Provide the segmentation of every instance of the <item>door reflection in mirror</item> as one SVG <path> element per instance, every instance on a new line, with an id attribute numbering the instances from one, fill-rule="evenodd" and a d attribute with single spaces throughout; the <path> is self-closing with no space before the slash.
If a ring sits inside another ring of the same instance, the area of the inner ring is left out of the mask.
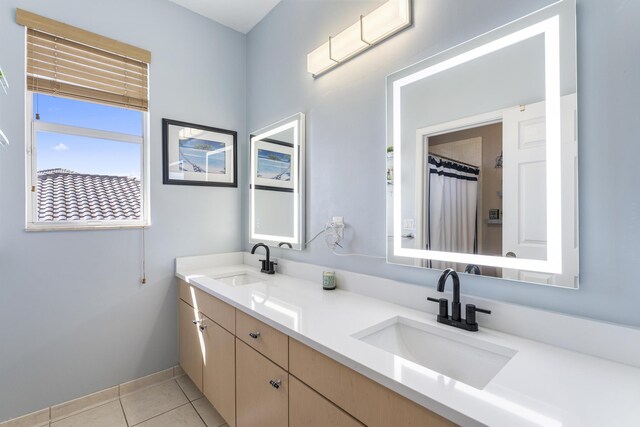
<path id="1" fill-rule="evenodd" d="M 388 97 L 387 192 L 388 262 L 439 269 L 452 268 L 461 272 L 469 265 L 476 265 L 482 275 L 577 288 L 578 271 L 577 222 L 577 177 L 575 19 L 575 0 L 564 0 L 387 77 Z"/>

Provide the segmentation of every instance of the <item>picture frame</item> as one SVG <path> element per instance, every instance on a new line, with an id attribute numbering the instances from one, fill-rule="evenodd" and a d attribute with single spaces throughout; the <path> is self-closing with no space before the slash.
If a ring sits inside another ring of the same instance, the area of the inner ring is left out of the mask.
<path id="1" fill-rule="evenodd" d="M 162 122 L 163 132 L 163 184 L 206 186 L 237 187 L 237 131 L 228 130 L 163 118 Z"/>
<path id="2" fill-rule="evenodd" d="M 256 189 L 263 190 L 293 192 L 294 184 L 292 177 L 292 168 L 294 160 L 294 145 L 290 143 L 273 139 L 265 138 L 251 143 L 251 150 L 252 162 L 255 166 L 255 175 L 254 180 Z"/>

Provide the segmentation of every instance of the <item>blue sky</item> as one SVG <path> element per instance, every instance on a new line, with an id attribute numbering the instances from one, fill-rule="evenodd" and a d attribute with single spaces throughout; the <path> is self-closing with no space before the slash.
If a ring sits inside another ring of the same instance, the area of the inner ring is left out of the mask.
<path id="1" fill-rule="evenodd" d="M 258 157 L 260 158 L 271 159 L 276 159 L 281 162 L 290 163 L 291 157 L 291 155 L 264 149 L 259 149 L 258 152 Z"/>
<path id="2" fill-rule="evenodd" d="M 141 147 L 137 144 L 43 132 L 37 134 L 37 170 L 63 168 L 83 173 L 128 176 L 140 176 Z M 124 133 L 138 136 L 142 136 L 142 112 L 39 94 L 34 94 L 34 112 L 40 112 L 40 121 Z"/>

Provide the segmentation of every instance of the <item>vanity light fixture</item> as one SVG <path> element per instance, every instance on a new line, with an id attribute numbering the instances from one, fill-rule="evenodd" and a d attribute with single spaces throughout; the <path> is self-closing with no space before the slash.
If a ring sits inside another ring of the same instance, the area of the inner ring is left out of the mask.
<path id="1" fill-rule="evenodd" d="M 364 51 L 387 38 L 392 36 L 411 25 L 412 21 L 412 0 L 390 0 L 368 14 L 360 16 L 359 20 L 335 36 L 329 36 L 328 41 L 311 52 L 307 56 L 307 70 L 315 78 Z"/>

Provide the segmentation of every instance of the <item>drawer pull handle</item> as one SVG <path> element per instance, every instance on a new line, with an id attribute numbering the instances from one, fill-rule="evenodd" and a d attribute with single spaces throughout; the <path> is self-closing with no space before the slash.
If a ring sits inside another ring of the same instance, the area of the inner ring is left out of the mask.
<path id="1" fill-rule="evenodd" d="M 204 324 L 200 324 L 200 330 L 203 331 L 207 328 L 208 325 Z"/>
<path id="2" fill-rule="evenodd" d="M 271 386 L 275 388 L 275 389 L 279 389 L 281 385 L 281 380 L 273 381 L 275 380 L 270 380 L 269 382 Z"/>
<path id="3" fill-rule="evenodd" d="M 260 337 L 260 332 L 253 332 L 249 333 L 249 336 L 254 339 L 258 339 L 256 338 Z"/>
<path id="4" fill-rule="evenodd" d="M 199 322 L 199 320 L 194 320 L 191 322 L 195 325 L 197 325 Z"/>

